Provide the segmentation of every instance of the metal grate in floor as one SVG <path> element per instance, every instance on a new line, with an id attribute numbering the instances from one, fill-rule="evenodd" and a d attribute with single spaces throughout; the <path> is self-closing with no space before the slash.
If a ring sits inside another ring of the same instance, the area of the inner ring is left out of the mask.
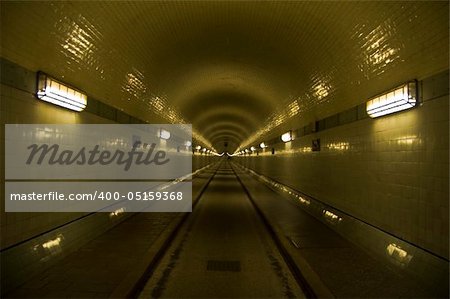
<path id="1" fill-rule="evenodd" d="M 208 261 L 207 262 L 207 271 L 223 271 L 236 272 L 240 272 L 241 270 L 241 265 L 240 261 L 232 261 L 214 260 L 210 260 Z"/>

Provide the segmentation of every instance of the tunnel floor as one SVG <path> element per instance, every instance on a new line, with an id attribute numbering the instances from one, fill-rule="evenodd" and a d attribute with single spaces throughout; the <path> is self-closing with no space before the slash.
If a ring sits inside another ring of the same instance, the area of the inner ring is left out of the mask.
<path id="1" fill-rule="evenodd" d="M 5 294 L 4 298 L 119 298 L 128 297 L 151 298 L 269 298 L 304 297 L 308 292 L 304 284 L 292 271 L 292 260 L 286 259 L 286 255 L 301 256 L 326 289 L 337 298 L 362 298 L 439 297 L 439 292 L 375 259 L 285 198 L 257 180 L 233 163 L 222 161 L 202 172 L 193 179 L 193 191 L 194 207 L 192 213 L 138 213 L 63 258 L 54 265 L 11 292 Z M 288 244 L 289 248 L 282 253 L 270 227 L 275 227 L 279 238 L 296 241 Z M 149 264 L 149 255 L 155 255 L 155 244 L 166 244 L 160 247 L 161 254 Z M 172 231 L 166 242 L 158 243 L 161 238 L 168 236 L 167 231 Z M 133 296 L 118 291 L 133 289 Z M 305 265 L 296 264 L 303 272 Z M 172 223 L 181 223 L 175 230 Z M 141 269 L 145 269 L 145 275 L 138 274 Z"/>
<path id="2" fill-rule="evenodd" d="M 156 298 L 160 297 L 175 298 L 185 297 L 190 298 L 196 297 L 209 298 L 224 297 L 228 298 L 269 297 L 279 298 L 288 297 L 305 297 L 295 281 L 277 249 L 244 191 L 229 163 L 224 163 L 217 173 L 199 202 L 185 227 L 144 289 L 140 298 Z"/>

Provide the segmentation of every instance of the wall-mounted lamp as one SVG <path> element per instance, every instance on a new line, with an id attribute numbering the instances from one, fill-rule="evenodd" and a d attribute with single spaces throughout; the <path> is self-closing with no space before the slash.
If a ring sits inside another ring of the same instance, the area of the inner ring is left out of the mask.
<path id="1" fill-rule="evenodd" d="M 260 144 L 260 148 L 264 149 L 265 148 L 268 146 L 263 142 L 261 143 Z"/>
<path id="2" fill-rule="evenodd" d="M 200 149 L 201 151 L 201 146 L 199 144 L 198 147 L 197 145 L 195 149 L 199 151 Z"/>
<path id="3" fill-rule="evenodd" d="M 287 132 L 282 135 L 281 136 L 281 140 L 284 142 L 288 142 L 292 140 L 292 133 L 293 132 L 289 131 Z"/>
<path id="4" fill-rule="evenodd" d="M 87 105 L 87 95 L 84 93 L 76 89 L 54 79 L 42 72 L 38 72 L 37 85 L 37 90 L 36 95 L 38 99 L 55 104 L 56 105 L 76 111 L 80 111 L 84 110 Z"/>
<path id="5" fill-rule="evenodd" d="M 185 144 L 185 146 L 190 147 L 192 144 L 192 142 L 190 141 L 186 141 Z"/>
<path id="6" fill-rule="evenodd" d="M 253 145 L 250 149 L 251 151 L 255 151 L 256 149 Z"/>
<path id="7" fill-rule="evenodd" d="M 371 99 L 366 103 L 366 110 L 368 115 L 372 118 L 374 118 L 385 115 L 412 108 L 416 106 L 417 102 L 417 81 L 412 81 L 414 82 L 409 82 L 394 89 Z"/>
<path id="8" fill-rule="evenodd" d="M 171 133 L 170 132 L 166 130 L 161 128 L 159 134 L 160 132 L 159 137 L 162 139 L 166 140 L 170 139 L 171 135 Z"/>

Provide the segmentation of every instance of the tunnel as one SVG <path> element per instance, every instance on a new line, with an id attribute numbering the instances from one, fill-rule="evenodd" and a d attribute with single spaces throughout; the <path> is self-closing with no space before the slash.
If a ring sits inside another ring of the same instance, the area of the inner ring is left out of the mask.
<path id="1" fill-rule="evenodd" d="M 1 1 L 1 147 L 1 298 L 449 298 L 449 1 Z"/>

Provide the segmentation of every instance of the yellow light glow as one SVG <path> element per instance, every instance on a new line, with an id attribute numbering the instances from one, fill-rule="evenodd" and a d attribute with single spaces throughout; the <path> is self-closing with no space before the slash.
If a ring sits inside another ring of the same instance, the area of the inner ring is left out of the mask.
<path id="1" fill-rule="evenodd" d="M 290 130 L 289 132 L 287 132 L 282 135 L 281 136 L 281 140 L 284 142 L 288 142 L 292 140 L 292 135 Z"/>
<path id="2" fill-rule="evenodd" d="M 159 97 L 155 97 L 150 101 L 149 102 L 152 107 L 157 111 L 159 112 L 164 110 L 165 106 L 165 102 L 160 98 Z"/>
<path id="3" fill-rule="evenodd" d="M 366 110 L 368 114 L 371 118 L 374 118 L 385 115 L 412 108 L 417 104 L 416 95 L 416 82 L 410 82 L 399 87 L 393 90 L 371 99 L 367 102 L 366 106 Z"/>
<path id="4" fill-rule="evenodd" d="M 171 135 L 171 133 L 169 131 L 162 129 L 161 128 L 159 137 L 162 139 L 166 140 L 170 139 Z"/>
<path id="5" fill-rule="evenodd" d="M 395 142 L 399 145 L 411 145 L 417 143 L 415 144 L 420 144 L 422 140 L 420 140 L 422 139 L 416 136 L 418 135 L 406 135 L 408 136 L 403 136 L 395 140 Z"/>
<path id="6" fill-rule="evenodd" d="M 292 117 L 298 114 L 300 109 L 299 105 L 298 104 L 297 100 L 295 100 L 289 104 L 287 108 L 287 113 L 289 117 Z"/>
<path id="7" fill-rule="evenodd" d="M 306 146 L 307 147 L 303 147 L 299 149 L 299 151 L 304 153 L 307 152 L 312 152 L 312 147 Z"/>
<path id="8" fill-rule="evenodd" d="M 328 148 L 331 150 L 335 150 L 342 151 L 348 150 L 350 147 L 349 143 L 347 142 L 338 142 L 336 143 L 332 143 L 328 144 Z"/>
<path id="9" fill-rule="evenodd" d="M 409 255 L 408 252 L 403 249 L 398 245 L 394 244 L 396 243 L 391 243 L 386 247 L 386 251 L 388 255 L 394 259 L 394 260 L 402 265 L 407 265 L 410 261 L 412 259 L 412 255 Z"/>
<path id="10" fill-rule="evenodd" d="M 322 82 L 319 83 L 312 87 L 314 88 L 313 89 L 314 95 L 319 99 L 317 100 L 321 100 L 329 95 L 329 89 L 331 88 L 324 83 Z"/>
<path id="11" fill-rule="evenodd" d="M 306 206 L 310 205 L 310 200 L 306 199 L 301 196 L 298 196 L 299 201 L 303 204 L 308 205 Z"/>
<path id="12" fill-rule="evenodd" d="M 56 246 L 59 246 L 62 240 L 62 237 L 58 236 L 58 237 L 52 240 L 50 240 L 42 244 L 42 247 L 48 249 L 50 249 Z"/>
<path id="13" fill-rule="evenodd" d="M 138 100 L 142 99 L 145 95 L 147 91 L 147 88 L 144 82 L 144 76 L 142 72 L 135 68 L 133 68 L 131 73 L 126 74 L 123 86 L 122 87 L 122 91 L 128 93 L 130 97 L 129 96 L 128 100 L 131 100 L 130 96 L 131 97 L 137 100 Z"/>
<path id="14" fill-rule="evenodd" d="M 76 111 L 80 111 L 84 110 L 87 104 L 87 95 L 54 79 L 47 76 L 46 74 L 39 72 L 38 75 L 38 89 L 36 95 L 39 99 L 62 107 Z"/>
<path id="15" fill-rule="evenodd" d="M 262 142 L 260 144 L 260 148 L 264 149 L 265 148 L 268 146 L 264 144 L 266 143 Z"/>
<path id="16" fill-rule="evenodd" d="M 125 208 L 122 208 L 118 209 L 110 213 L 110 217 L 118 216 L 119 215 L 125 212 Z"/>
<path id="17" fill-rule="evenodd" d="M 328 220 L 334 223 L 339 222 L 343 221 L 342 220 L 342 218 L 335 214 L 330 211 L 326 210 L 324 210 L 322 211 L 327 220 Z"/>

